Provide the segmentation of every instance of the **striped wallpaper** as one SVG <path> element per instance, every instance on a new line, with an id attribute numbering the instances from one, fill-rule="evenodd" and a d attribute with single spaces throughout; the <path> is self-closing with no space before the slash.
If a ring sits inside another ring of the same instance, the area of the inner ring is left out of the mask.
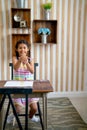
<path id="1" fill-rule="evenodd" d="M 53 4 L 51 12 L 51 19 L 56 19 L 58 23 L 57 30 L 57 44 L 53 44 L 41 45 L 32 43 L 31 46 L 31 54 L 35 61 L 39 63 L 39 67 L 37 69 L 37 79 L 46 79 L 50 80 L 50 81 L 53 86 L 55 92 L 60 92 L 83 91 L 87 91 L 87 73 L 86 75 L 87 69 L 87 57 L 86 59 L 87 53 L 87 0 L 48 0 L 49 1 Z M 16 0 L 0 0 L 0 79 L 10 79 L 10 73 L 9 62 L 10 62 L 12 58 L 12 54 L 11 33 L 12 32 L 11 27 L 11 20 L 10 15 L 11 17 L 11 13 L 10 11 L 11 7 L 16 7 Z M 32 23 L 34 19 L 43 19 L 43 11 L 41 7 L 41 4 L 46 2 L 47 0 L 25 0 L 25 8 L 31 8 L 31 21 Z M 33 38 L 32 36 L 31 41 L 31 43 Z"/>

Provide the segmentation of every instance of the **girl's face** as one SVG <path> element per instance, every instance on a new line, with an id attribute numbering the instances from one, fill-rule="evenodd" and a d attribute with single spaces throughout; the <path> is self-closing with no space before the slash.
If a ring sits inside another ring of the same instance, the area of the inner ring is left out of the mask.
<path id="1" fill-rule="evenodd" d="M 27 46 L 27 45 L 24 44 L 24 43 L 20 43 L 22 44 L 19 44 L 18 49 L 16 51 L 18 52 L 19 56 L 26 55 L 27 55 L 27 53 L 29 50 Z"/>

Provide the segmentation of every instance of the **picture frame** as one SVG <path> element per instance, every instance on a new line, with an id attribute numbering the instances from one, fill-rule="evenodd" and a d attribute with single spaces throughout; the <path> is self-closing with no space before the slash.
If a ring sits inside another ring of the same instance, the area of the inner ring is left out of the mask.
<path id="1" fill-rule="evenodd" d="M 27 27 L 27 23 L 24 19 L 23 21 L 20 21 L 20 27 Z"/>

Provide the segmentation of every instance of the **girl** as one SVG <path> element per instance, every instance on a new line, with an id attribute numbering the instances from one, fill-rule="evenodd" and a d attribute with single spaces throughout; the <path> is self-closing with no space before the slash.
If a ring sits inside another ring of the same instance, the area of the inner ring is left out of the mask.
<path id="1" fill-rule="evenodd" d="M 13 64 L 13 69 L 14 67 L 13 74 L 13 79 L 16 80 L 31 80 L 33 79 L 34 67 L 34 62 L 29 56 L 30 46 L 27 41 L 23 40 L 19 40 L 16 44 L 15 49 L 16 49 L 15 53 L 16 51 L 16 56 L 13 56 L 12 60 Z M 30 107 L 29 114 L 29 118 L 33 121 L 38 122 L 39 120 L 39 118 L 35 117 L 35 113 L 37 112 L 37 101 L 40 99 L 36 98 L 30 98 L 28 99 L 29 103 L 29 109 Z M 20 113 L 21 109 L 25 104 L 25 98 L 20 98 L 16 99 L 14 98 L 13 100 L 17 113 Z M 8 120 L 10 119 L 6 120 L 9 122 Z"/>

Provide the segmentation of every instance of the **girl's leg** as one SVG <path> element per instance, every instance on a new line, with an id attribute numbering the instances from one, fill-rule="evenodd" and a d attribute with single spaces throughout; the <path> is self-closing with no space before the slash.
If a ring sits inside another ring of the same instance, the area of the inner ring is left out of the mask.
<path id="1" fill-rule="evenodd" d="M 24 107 L 23 103 L 21 98 L 18 98 L 13 100 L 15 108 L 17 113 L 20 113 L 22 108 Z"/>
<path id="2" fill-rule="evenodd" d="M 13 123 L 13 127 L 15 124 L 15 117 L 13 113 L 10 113 L 8 116 L 7 121 L 8 125 L 9 123 Z M 22 107 L 20 105 L 16 104 L 14 104 L 15 108 L 17 113 L 20 114 L 21 110 Z"/>
<path id="3" fill-rule="evenodd" d="M 37 111 L 37 103 L 35 102 L 33 103 L 30 104 L 30 105 L 29 118 L 32 118 L 33 116 L 33 114 L 34 116 Z"/>
<path id="4" fill-rule="evenodd" d="M 15 108 L 17 113 L 20 114 L 22 108 L 23 107 L 17 104 L 15 104 Z"/>

